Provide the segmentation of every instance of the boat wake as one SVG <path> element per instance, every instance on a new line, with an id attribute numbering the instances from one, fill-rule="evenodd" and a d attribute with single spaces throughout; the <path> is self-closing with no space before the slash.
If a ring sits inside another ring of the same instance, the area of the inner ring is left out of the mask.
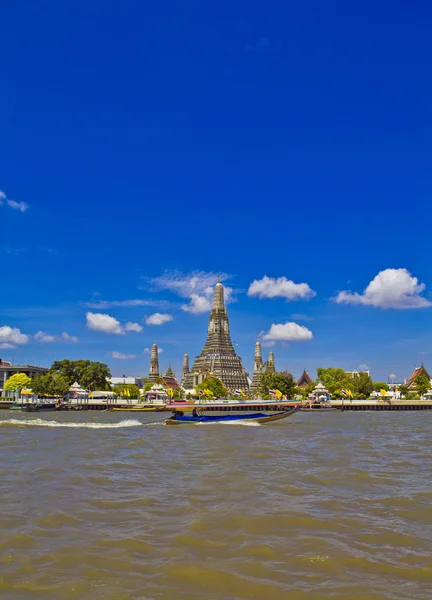
<path id="1" fill-rule="evenodd" d="M 141 422 L 135 419 L 129 419 L 123 420 L 117 423 L 88 423 L 66 422 L 49 421 L 38 418 L 34 419 L 12 419 L 0 420 L 0 425 L 13 426 L 27 426 L 73 428 L 98 429 L 114 429 L 135 427 L 144 425 Z"/>

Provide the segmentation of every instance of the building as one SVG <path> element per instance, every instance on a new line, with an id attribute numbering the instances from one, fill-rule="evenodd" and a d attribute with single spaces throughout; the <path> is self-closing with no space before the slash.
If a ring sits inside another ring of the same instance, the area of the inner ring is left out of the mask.
<path id="1" fill-rule="evenodd" d="M 249 387 L 248 378 L 240 357 L 235 352 L 230 336 L 229 321 L 224 301 L 224 288 L 219 279 L 214 289 L 214 303 L 209 317 L 207 337 L 204 347 L 200 355 L 195 358 L 192 370 L 184 377 L 184 387 L 191 390 L 209 375 L 219 378 L 229 390 L 241 389 L 247 391 Z"/>
<path id="2" fill-rule="evenodd" d="M 305 368 L 301 376 L 297 382 L 297 386 L 302 389 L 306 388 L 309 385 L 313 383 L 312 379 L 306 370 Z"/>
<path id="3" fill-rule="evenodd" d="M 413 392 L 416 388 L 416 381 L 419 376 L 426 376 L 429 381 L 431 381 L 431 378 L 429 374 L 422 363 L 420 367 L 416 367 L 410 377 L 406 380 L 405 385 Z"/>
<path id="4" fill-rule="evenodd" d="M 370 376 L 370 370 L 362 370 L 358 371 L 354 370 L 355 371 L 345 371 L 346 376 L 350 378 L 353 378 L 362 374 L 367 374 L 365 375 Z"/>
<path id="5" fill-rule="evenodd" d="M 185 353 L 184 356 L 182 372 L 181 381 L 181 385 L 184 389 L 184 384 L 186 380 L 186 379 L 190 372 L 189 363 L 189 357 L 187 353 Z"/>
<path id="6" fill-rule="evenodd" d="M 149 382 L 154 383 L 159 379 L 160 375 L 159 371 L 158 348 L 155 341 L 151 349 L 151 353 L 150 368 L 148 380 Z"/>
<path id="7" fill-rule="evenodd" d="M 25 365 L 11 365 L 11 363 L 4 361 L 0 360 L 0 394 L 3 393 L 5 382 L 13 375 L 19 373 L 23 373 L 31 378 L 38 374 L 45 375 L 49 370 L 48 368 L 35 366 Z"/>
<path id="8" fill-rule="evenodd" d="M 274 373 L 276 372 L 275 365 L 275 360 L 273 351 L 270 351 L 269 354 L 265 369 L 266 373 Z"/>
<path id="9" fill-rule="evenodd" d="M 180 386 L 171 367 L 171 365 L 170 364 L 165 374 L 162 378 L 163 382 L 163 384 L 167 390 L 172 389 L 170 390 L 178 391 L 180 390 Z"/>
<path id="10" fill-rule="evenodd" d="M 259 340 L 255 343 L 254 362 L 254 367 L 252 381 L 250 386 L 252 391 L 257 391 L 259 387 L 263 370 L 263 365 L 261 344 Z"/>
<path id="11" fill-rule="evenodd" d="M 127 377 L 121 376 L 123 377 L 112 377 L 109 381 L 113 386 L 126 385 L 135 385 L 140 388 L 138 389 L 143 389 L 145 384 L 143 378 L 139 377 Z"/>

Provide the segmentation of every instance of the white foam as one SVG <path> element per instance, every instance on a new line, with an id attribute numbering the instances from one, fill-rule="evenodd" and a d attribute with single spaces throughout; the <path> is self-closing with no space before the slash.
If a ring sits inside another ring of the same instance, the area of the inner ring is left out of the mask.
<path id="1" fill-rule="evenodd" d="M 66 422 L 49 421 L 38 418 L 34 419 L 12 419 L 0 420 L 0 425 L 29 426 L 51 427 L 74 428 L 101 429 L 113 429 L 134 427 L 143 425 L 144 424 L 135 419 L 128 419 L 115 423 L 88 423 Z"/>

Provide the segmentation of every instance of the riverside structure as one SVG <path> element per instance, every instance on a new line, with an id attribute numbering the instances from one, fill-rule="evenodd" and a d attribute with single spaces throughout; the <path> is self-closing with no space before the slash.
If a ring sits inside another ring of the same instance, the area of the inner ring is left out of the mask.
<path id="1" fill-rule="evenodd" d="M 229 321 L 224 299 L 224 288 L 219 279 L 214 289 L 214 303 L 210 315 L 208 325 L 207 338 L 201 354 L 195 358 L 192 369 L 188 372 L 184 372 L 183 386 L 187 389 L 191 389 L 198 385 L 209 375 L 219 378 L 226 388 L 233 391 L 237 389 L 245 391 L 249 389 L 248 376 L 242 364 L 241 358 L 235 352 L 230 335 Z"/>

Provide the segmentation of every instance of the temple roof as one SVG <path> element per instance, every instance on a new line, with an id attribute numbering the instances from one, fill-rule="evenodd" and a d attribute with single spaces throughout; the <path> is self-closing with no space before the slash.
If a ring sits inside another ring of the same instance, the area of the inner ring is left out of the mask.
<path id="1" fill-rule="evenodd" d="M 168 368 L 165 374 L 165 377 L 175 378 L 175 374 L 172 369 L 170 363 L 168 367 Z"/>
<path id="2" fill-rule="evenodd" d="M 419 367 L 415 368 L 413 372 L 406 382 L 406 384 L 409 388 L 415 384 L 415 380 L 421 375 L 425 375 L 429 381 L 431 378 L 429 374 L 426 370 L 423 364 Z"/>
<path id="3" fill-rule="evenodd" d="M 304 370 L 302 374 L 297 383 L 297 384 L 299 387 L 303 386 L 305 387 L 313 382 L 311 378 L 305 369 Z"/>
<path id="4" fill-rule="evenodd" d="M 162 379 L 163 379 L 164 384 L 167 389 L 180 390 L 180 386 L 175 377 L 164 376 Z"/>

